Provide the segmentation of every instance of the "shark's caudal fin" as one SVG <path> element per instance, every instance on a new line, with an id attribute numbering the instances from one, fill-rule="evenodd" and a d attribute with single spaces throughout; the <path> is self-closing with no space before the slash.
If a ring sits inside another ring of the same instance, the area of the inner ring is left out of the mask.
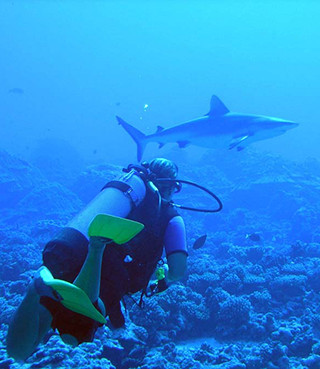
<path id="1" fill-rule="evenodd" d="M 118 116 L 116 116 L 117 119 L 119 124 L 126 130 L 136 143 L 137 145 L 137 157 L 138 161 L 141 161 L 146 144 L 145 139 L 146 135 L 128 123 Z"/>

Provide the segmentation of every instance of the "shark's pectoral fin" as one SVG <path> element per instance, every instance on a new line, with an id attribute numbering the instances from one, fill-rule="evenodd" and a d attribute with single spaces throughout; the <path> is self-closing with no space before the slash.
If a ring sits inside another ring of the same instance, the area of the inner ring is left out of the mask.
<path id="1" fill-rule="evenodd" d="M 183 148 L 187 147 L 190 143 L 190 141 L 177 141 L 177 142 L 179 146 L 179 148 Z"/>
<path id="2" fill-rule="evenodd" d="M 207 115 L 210 116 L 215 116 L 227 114 L 229 111 L 229 110 L 217 96 L 213 95 L 211 98 L 210 107 L 210 109 Z"/>
<path id="3" fill-rule="evenodd" d="M 238 137 L 232 141 L 230 145 L 229 146 L 229 150 L 233 149 L 233 148 L 237 147 L 237 150 L 240 151 L 244 149 L 244 146 L 240 145 L 249 137 L 249 135 L 245 135 L 245 136 Z"/>

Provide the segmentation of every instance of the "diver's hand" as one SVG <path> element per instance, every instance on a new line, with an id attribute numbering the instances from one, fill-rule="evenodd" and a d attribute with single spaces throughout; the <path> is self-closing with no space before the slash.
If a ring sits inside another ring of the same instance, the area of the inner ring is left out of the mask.
<path id="1" fill-rule="evenodd" d="M 163 292 L 168 289 L 168 286 L 164 277 L 163 279 L 159 280 L 157 284 L 157 292 L 155 293 L 159 293 L 158 294 Z"/>
<path id="2" fill-rule="evenodd" d="M 156 281 L 152 282 L 151 282 L 148 287 L 149 287 L 148 290 L 149 288 L 149 293 L 152 295 L 156 293 L 158 282 Z"/>
<path id="3" fill-rule="evenodd" d="M 157 281 L 153 281 L 148 285 L 149 289 L 148 296 L 152 296 L 155 294 L 159 294 L 163 292 L 168 289 L 168 286 L 164 278 L 162 279 Z"/>

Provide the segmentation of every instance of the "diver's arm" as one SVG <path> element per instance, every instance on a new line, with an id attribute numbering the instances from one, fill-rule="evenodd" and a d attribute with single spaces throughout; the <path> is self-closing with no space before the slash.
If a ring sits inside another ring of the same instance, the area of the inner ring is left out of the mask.
<path id="1" fill-rule="evenodd" d="M 166 280 L 169 284 L 175 281 L 179 280 L 183 277 L 187 267 L 187 258 L 188 254 L 187 250 L 186 237 L 185 225 L 182 216 L 176 216 L 171 219 L 167 227 L 164 240 L 167 259 L 169 269 Z"/>
<path id="2" fill-rule="evenodd" d="M 187 254 L 184 252 L 176 252 L 167 256 L 167 261 L 169 269 L 168 271 L 167 278 L 166 277 L 167 284 L 177 281 L 183 278 L 184 275 L 187 268 Z"/>

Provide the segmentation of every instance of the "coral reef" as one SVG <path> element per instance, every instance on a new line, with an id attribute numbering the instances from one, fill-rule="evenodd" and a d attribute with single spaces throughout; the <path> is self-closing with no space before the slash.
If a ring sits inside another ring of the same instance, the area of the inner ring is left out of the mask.
<path id="1" fill-rule="evenodd" d="M 225 212 L 215 215 L 184 212 L 190 246 L 199 235 L 207 234 L 206 244 L 198 249 L 189 248 L 188 272 L 184 280 L 171 286 L 165 292 L 151 298 L 144 298 L 144 309 L 137 307 L 140 293 L 126 299 L 126 326 L 119 330 L 113 330 L 106 326 L 99 328 L 94 341 L 72 348 L 64 344 L 53 331 L 24 364 L 16 362 L 7 356 L 5 348 L 6 334 L 11 317 L 21 301 L 34 272 L 41 264 L 41 251 L 44 244 L 111 179 L 119 173 L 119 168 L 112 165 L 96 165 L 88 167 L 72 181 L 70 176 L 67 184 L 57 182 L 62 176 L 55 172 L 44 173 L 42 162 L 42 173 L 30 164 L 1 151 L 0 156 L 1 219 L 0 242 L 0 299 L 2 310 L 0 317 L 0 368 L 20 369 L 35 368 L 86 368 L 193 369 L 216 368 L 233 369 L 320 368 L 320 271 L 320 177 L 319 166 L 314 163 L 297 164 L 278 160 L 270 156 L 262 157 L 252 152 L 246 153 L 234 161 L 218 153 L 214 158 L 206 156 L 200 168 L 190 168 L 181 164 L 181 171 L 188 178 L 201 183 L 206 179 L 208 187 L 212 187 L 224 200 Z M 188 201 L 189 193 L 182 191 L 179 202 Z M 192 198 L 193 203 L 201 205 L 202 197 Z"/>

